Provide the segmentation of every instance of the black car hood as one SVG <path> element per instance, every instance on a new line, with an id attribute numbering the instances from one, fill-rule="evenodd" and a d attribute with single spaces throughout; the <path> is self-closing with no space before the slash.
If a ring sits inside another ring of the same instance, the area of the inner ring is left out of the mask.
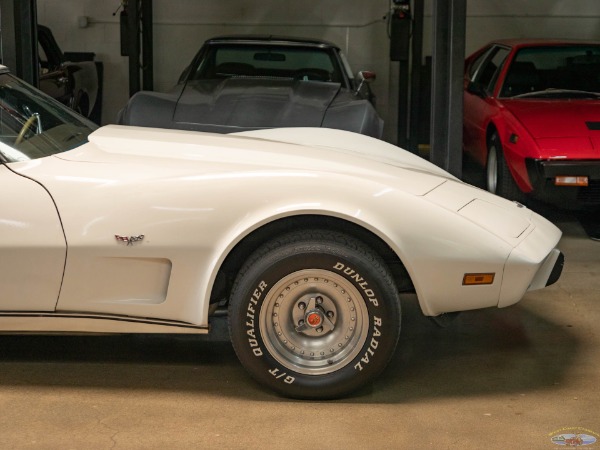
<path id="1" fill-rule="evenodd" d="M 341 85 L 337 83 L 310 81 L 251 78 L 243 77 L 218 80 L 200 80 L 187 82 L 178 101 L 173 119 L 175 123 L 226 126 L 246 129 L 284 127 L 289 126 L 320 127 L 327 109 L 341 89 Z"/>

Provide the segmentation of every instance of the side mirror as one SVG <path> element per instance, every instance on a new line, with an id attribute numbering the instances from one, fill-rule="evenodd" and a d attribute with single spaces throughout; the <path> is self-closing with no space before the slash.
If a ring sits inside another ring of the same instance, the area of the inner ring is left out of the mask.
<path id="1" fill-rule="evenodd" d="M 369 83 L 375 80 L 376 80 L 376 73 L 372 71 L 359 71 L 358 73 L 358 77 L 361 82 L 365 82 Z"/>
<path id="2" fill-rule="evenodd" d="M 356 96 L 360 92 L 365 83 L 369 84 L 370 83 L 375 80 L 376 80 L 376 73 L 372 71 L 360 71 L 359 70 L 358 75 L 359 84 L 355 92 Z"/>

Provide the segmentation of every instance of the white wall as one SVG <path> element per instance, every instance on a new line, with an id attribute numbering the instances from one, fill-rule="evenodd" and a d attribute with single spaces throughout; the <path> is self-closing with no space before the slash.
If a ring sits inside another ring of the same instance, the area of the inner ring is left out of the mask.
<path id="1" fill-rule="evenodd" d="M 222 0 L 154 0 L 154 30 L 155 90 L 165 90 L 175 84 L 181 72 L 205 40 L 213 35 L 243 33 L 277 34 L 321 38 L 335 42 L 344 49 L 354 70 L 365 69 L 376 70 L 378 77 L 373 86 L 378 98 L 378 110 L 386 122 L 385 138 L 393 141 L 395 133 L 397 84 L 397 67 L 388 61 L 389 49 L 386 22 L 383 18 L 389 6 L 388 0 Z M 600 0 L 469 0 L 468 4 L 467 33 L 467 54 L 492 39 L 502 37 L 539 37 L 600 39 Z M 120 56 L 120 42 L 118 16 L 111 15 L 120 4 L 119 0 L 38 0 L 38 22 L 50 27 L 63 50 L 96 52 L 97 58 L 105 64 L 104 123 L 113 122 L 118 111 L 128 100 L 128 59 Z M 432 0 L 426 0 L 425 55 L 430 53 Z M 78 16 L 87 16 L 91 24 L 86 28 L 78 28 Z"/>

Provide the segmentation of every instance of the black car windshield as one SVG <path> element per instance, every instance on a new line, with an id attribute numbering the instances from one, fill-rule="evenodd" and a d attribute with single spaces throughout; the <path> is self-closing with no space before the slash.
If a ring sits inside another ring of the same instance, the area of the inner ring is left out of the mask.
<path id="1" fill-rule="evenodd" d="M 98 127 L 93 123 L 71 111 L 55 100 L 27 84 L 7 73 L 2 73 L 0 77 L 0 162 L 14 162 L 31 160 L 70 150 L 86 142 L 89 134 Z"/>
<path id="2" fill-rule="evenodd" d="M 217 45 L 213 44 L 205 48 L 198 65 L 191 78 L 196 80 L 205 79 L 214 79 L 236 77 L 256 77 L 260 78 L 331 82 L 342 82 L 343 78 L 339 65 L 332 49 L 313 47 L 274 45 L 244 44 L 237 44 Z"/>
<path id="3" fill-rule="evenodd" d="M 553 98 L 598 98 L 600 90 L 600 45 L 566 45 L 562 46 L 543 46 L 524 48 L 518 51 L 510 66 L 500 93 L 500 97 L 511 97 L 532 98 L 536 97 Z"/>

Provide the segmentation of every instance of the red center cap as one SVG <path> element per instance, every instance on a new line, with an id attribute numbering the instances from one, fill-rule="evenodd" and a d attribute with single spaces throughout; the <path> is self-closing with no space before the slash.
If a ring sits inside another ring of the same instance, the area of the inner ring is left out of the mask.
<path id="1" fill-rule="evenodd" d="M 309 325 L 313 327 L 319 326 L 321 323 L 322 319 L 319 313 L 315 312 L 312 312 L 308 314 L 307 319 L 306 319 Z"/>

